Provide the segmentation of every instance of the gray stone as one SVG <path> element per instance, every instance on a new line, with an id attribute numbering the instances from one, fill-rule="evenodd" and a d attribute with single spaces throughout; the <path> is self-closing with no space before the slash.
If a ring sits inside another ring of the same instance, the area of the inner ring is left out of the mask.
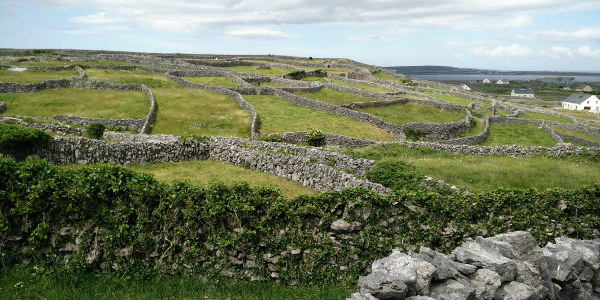
<path id="1" fill-rule="evenodd" d="M 534 291 L 532 288 L 525 284 L 514 281 L 502 286 L 498 292 L 498 296 L 500 299 L 523 300 L 527 300 L 536 299 L 535 296 Z"/>
<path id="2" fill-rule="evenodd" d="M 433 279 L 437 280 L 441 280 L 451 278 L 456 278 L 462 276 L 458 268 L 462 266 L 456 266 L 461 263 L 458 263 L 453 261 L 444 255 L 440 253 L 434 251 L 429 248 L 425 247 L 421 247 L 418 254 L 413 254 L 414 257 L 421 259 L 428 262 L 432 264 L 436 269 L 433 274 Z M 472 266 L 474 271 L 476 267 Z"/>
<path id="3" fill-rule="evenodd" d="M 563 246 L 550 243 L 544 247 L 542 251 L 548 265 L 549 274 L 551 278 L 560 282 L 565 282 L 576 278 L 579 273 L 583 270 L 584 265 L 583 256 L 582 254 L 571 249 Z"/>
<path id="4" fill-rule="evenodd" d="M 466 282 L 461 282 L 454 280 L 450 279 L 439 282 L 432 283 L 429 296 L 435 299 L 444 300 L 472 300 L 476 299 L 476 287 Z"/>
<path id="5" fill-rule="evenodd" d="M 390 256 L 376 261 L 372 264 L 372 271 L 375 272 L 377 271 L 389 273 L 402 281 L 408 288 L 408 296 L 417 295 L 425 295 L 429 289 L 429 285 L 436 267 L 428 262 L 417 258 L 414 258 L 399 251 L 394 251 Z"/>
<path id="6" fill-rule="evenodd" d="M 336 231 L 349 232 L 353 230 L 354 230 L 354 226 L 351 224 L 342 219 L 338 219 L 331 224 L 330 229 Z"/>
<path id="7" fill-rule="evenodd" d="M 5 103 L 1 102 L 0 103 L 0 114 L 2 114 L 6 111 L 7 107 Z"/>
<path id="8" fill-rule="evenodd" d="M 510 281 L 513 280 L 516 274 L 516 265 L 515 261 L 508 259 L 493 249 L 487 248 L 476 242 L 467 242 L 460 247 L 455 249 L 452 253 L 455 257 L 457 261 L 492 270 L 499 274 L 500 274 L 502 282 Z"/>
<path id="9" fill-rule="evenodd" d="M 370 275 L 364 277 L 360 277 L 358 283 L 359 291 L 361 295 L 370 294 L 379 299 L 403 299 L 409 291 L 407 286 L 404 282 L 402 277 L 397 276 L 388 272 L 374 270 Z"/>
<path id="10" fill-rule="evenodd" d="M 476 299 L 493 299 L 501 285 L 501 278 L 499 274 L 491 270 L 485 269 L 480 269 L 471 276 L 471 284 L 475 285 L 476 291 Z"/>

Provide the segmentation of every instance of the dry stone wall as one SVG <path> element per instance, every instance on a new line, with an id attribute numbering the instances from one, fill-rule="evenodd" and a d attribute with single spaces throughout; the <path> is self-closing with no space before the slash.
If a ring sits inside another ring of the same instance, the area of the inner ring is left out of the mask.
<path id="1" fill-rule="evenodd" d="M 58 115 L 53 117 L 54 121 L 55 120 L 66 122 L 74 124 L 79 124 L 84 126 L 88 126 L 93 123 L 100 123 L 104 125 L 109 128 L 116 130 L 134 130 L 140 133 L 147 119 L 107 119 L 93 118 L 81 117 L 70 115 Z"/>
<path id="2" fill-rule="evenodd" d="M 534 237 L 528 232 L 519 231 L 502 234 L 487 238 L 478 237 L 473 241 L 468 241 L 448 255 L 436 252 L 423 246 L 418 253 L 406 254 L 397 250 L 387 257 L 376 261 L 372 264 L 372 273 L 358 279 L 358 292 L 351 295 L 350 300 L 395 299 L 578 299 L 600 299 L 600 239 L 590 240 L 580 240 L 563 237 L 556 238 L 554 243 L 549 243 L 543 248 L 539 247 Z"/>
<path id="3" fill-rule="evenodd" d="M 84 71 L 78 67 L 73 68 L 79 72 L 80 76 L 60 79 L 55 79 L 45 80 L 41 82 L 25 84 L 12 82 L 0 82 L 0 93 L 26 93 L 39 91 L 49 89 L 55 89 L 73 87 L 82 86 L 86 78 Z"/>

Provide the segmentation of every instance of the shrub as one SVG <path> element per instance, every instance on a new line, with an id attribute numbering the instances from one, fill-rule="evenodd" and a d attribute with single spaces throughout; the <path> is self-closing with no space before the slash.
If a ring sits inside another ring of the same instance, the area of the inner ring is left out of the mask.
<path id="1" fill-rule="evenodd" d="M 88 138 L 99 139 L 101 139 L 106 128 L 104 124 L 98 123 L 91 123 L 87 128 L 87 132 L 86 134 Z"/>
<path id="2" fill-rule="evenodd" d="M 404 132 L 408 141 L 417 141 L 421 139 L 425 134 L 422 132 L 416 129 L 411 128 L 407 128 Z"/>
<path id="3" fill-rule="evenodd" d="M 289 73 L 287 75 L 294 79 L 299 79 L 303 77 L 306 73 L 304 70 L 297 70 Z"/>
<path id="4" fill-rule="evenodd" d="M 305 137 L 306 141 L 309 145 L 319 147 L 317 146 L 322 146 L 324 143 L 324 137 L 325 139 L 323 132 L 317 129 L 313 128 L 312 128 L 306 133 Z"/>
<path id="5" fill-rule="evenodd" d="M 368 171 L 366 175 L 369 180 L 373 182 L 379 183 L 386 187 L 393 189 L 395 191 L 399 191 L 405 189 L 411 189 L 418 188 L 419 183 L 419 179 L 423 177 L 417 170 L 415 166 L 400 160 L 385 160 L 379 162 L 372 168 Z"/>
<path id="6" fill-rule="evenodd" d="M 42 142 L 46 142 L 50 140 L 50 135 L 43 131 L 37 129 L 21 126 L 3 123 L 0 123 L 0 148 L 7 147 L 14 147 L 14 148 L 26 146 L 30 146 Z"/>
<path id="7" fill-rule="evenodd" d="M 270 134 L 268 135 L 259 137 L 258 140 L 268 142 L 282 142 L 282 136 L 278 134 Z"/>

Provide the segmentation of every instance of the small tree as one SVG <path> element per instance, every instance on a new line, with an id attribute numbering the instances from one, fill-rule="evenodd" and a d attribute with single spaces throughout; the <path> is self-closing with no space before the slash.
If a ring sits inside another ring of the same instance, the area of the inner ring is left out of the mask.
<path id="1" fill-rule="evenodd" d="M 322 146 L 324 143 L 324 137 L 325 139 L 323 132 L 319 130 L 314 128 L 310 128 L 310 130 L 306 133 L 305 138 L 308 144 L 312 146 L 317 146 L 315 147 Z"/>
<path id="2" fill-rule="evenodd" d="M 97 139 L 101 139 L 106 128 L 105 125 L 95 122 L 97 123 L 92 123 L 88 126 L 86 136 L 89 138 Z"/>

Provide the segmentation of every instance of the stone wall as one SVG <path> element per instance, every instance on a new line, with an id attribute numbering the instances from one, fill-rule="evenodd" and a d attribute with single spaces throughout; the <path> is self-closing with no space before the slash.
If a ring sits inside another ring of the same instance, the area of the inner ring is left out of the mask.
<path id="1" fill-rule="evenodd" d="M 81 117 L 69 115 L 58 115 L 53 117 L 54 121 L 55 120 L 66 122 L 74 124 L 79 124 L 84 126 L 88 126 L 93 123 L 100 123 L 104 125 L 109 128 L 116 130 L 134 130 L 140 132 L 145 124 L 146 120 L 145 118 L 141 119 L 107 119 L 93 118 Z"/>
<path id="2" fill-rule="evenodd" d="M 357 138 L 349 137 L 341 135 L 334 134 L 324 133 L 324 141 L 323 146 L 326 147 L 353 148 L 359 148 L 364 147 L 378 143 L 378 141 L 369 140 Z M 282 139 L 283 142 L 288 143 L 308 145 L 306 138 L 306 131 L 301 131 L 299 132 L 289 132 L 281 133 Z"/>
<path id="3" fill-rule="evenodd" d="M 490 124 L 490 120 L 488 116 L 485 121 L 485 126 L 484 130 L 481 134 L 477 135 L 469 136 L 455 139 L 438 141 L 436 142 L 442 144 L 461 145 L 477 145 L 482 143 L 485 142 L 489 134 Z"/>
<path id="4" fill-rule="evenodd" d="M 0 103 L 0 114 L 2 114 L 6 111 L 7 107 L 5 103 L 1 102 Z"/>
<path id="5" fill-rule="evenodd" d="M 80 76 L 76 77 L 72 77 L 60 79 L 55 79 L 45 80 L 41 82 L 35 83 L 24 84 L 20 83 L 8 82 L 0 82 L 0 93 L 23 93 L 34 92 L 42 90 L 64 88 L 82 86 L 86 78 L 84 71 L 78 67 L 74 67 L 75 70 L 79 72 Z"/>
<path id="6" fill-rule="evenodd" d="M 583 153 L 596 153 L 600 152 L 600 147 L 583 147 L 566 144 L 557 144 L 552 147 L 533 146 L 527 147 L 523 147 L 514 145 L 492 146 L 462 145 L 456 145 L 437 142 L 393 142 L 391 143 L 382 143 L 385 144 L 401 144 L 407 147 L 414 147 L 427 148 L 439 151 L 445 151 L 457 154 L 460 153 L 472 155 L 501 156 L 520 157 L 538 155 L 550 155 L 558 157 L 562 157 L 565 155 Z"/>
<path id="7" fill-rule="evenodd" d="M 359 278 L 358 283 L 359 292 L 351 295 L 350 300 L 395 299 L 578 299 L 600 299 L 600 239 L 592 240 L 580 240 L 563 237 L 556 238 L 554 243 L 548 243 L 544 248 L 540 248 L 531 233 L 521 231 L 502 234 L 487 238 L 478 237 L 473 241 L 468 241 L 448 255 L 436 252 L 426 247 L 421 247 L 418 253 L 405 254 L 397 250 L 387 257 L 373 262 L 371 274 Z"/>
<path id="8" fill-rule="evenodd" d="M 83 136 L 86 134 L 86 130 L 84 129 L 73 127 L 66 125 L 62 125 L 46 123 L 30 123 L 22 121 L 21 119 L 3 117 L 5 118 L 0 118 L 0 122 L 29 127 L 39 129 L 48 132 L 61 135 L 68 135 Z"/>

